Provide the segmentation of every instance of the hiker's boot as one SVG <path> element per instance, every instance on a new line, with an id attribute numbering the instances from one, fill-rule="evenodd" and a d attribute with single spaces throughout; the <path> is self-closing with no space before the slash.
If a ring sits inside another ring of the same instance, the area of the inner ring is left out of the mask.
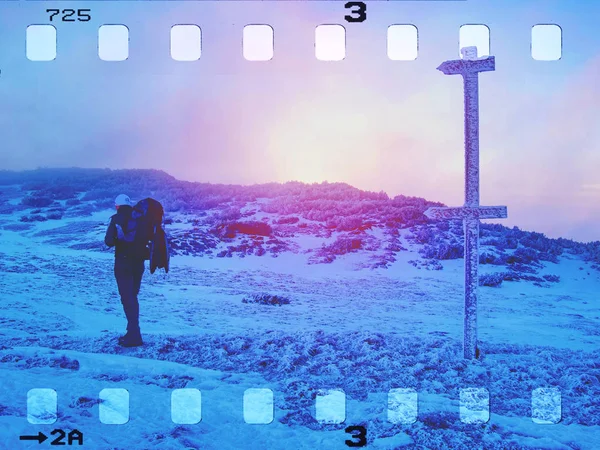
<path id="1" fill-rule="evenodd" d="M 120 336 L 118 339 L 119 344 L 120 344 L 129 338 L 130 334 L 128 330 L 124 335 Z"/>
<path id="2" fill-rule="evenodd" d="M 129 334 L 123 337 L 123 339 L 119 341 L 119 344 L 124 347 L 133 347 L 142 346 L 143 344 L 141 334 L 137 333 L 135 334 Z"/>

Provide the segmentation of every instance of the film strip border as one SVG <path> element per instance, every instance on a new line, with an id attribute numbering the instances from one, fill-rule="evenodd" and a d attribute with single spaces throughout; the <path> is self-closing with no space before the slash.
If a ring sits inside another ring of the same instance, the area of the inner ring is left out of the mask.
<path id="1" fill-rule="evenodd" d="M 119 388 L 107 388 L 100 391 L 98 400 L 86 399 L 86 401 L 98 405 L 99 420 L 104 424 L 123 425 L 129 421 L 129 393 L 127 389 Z M 274 418 L 274 395 L 272 390 L 264 388 L 249 388 L 243 393 L 243 418 L 246 424 L 265 425 L 272 423 Z M 202 419 L 202 395 L 200 389 L 190 388 L 174 389 L 171 394 L 171 419 L 174 424 L 198 424 Z M 490 392 L 484 388 L 460 388 L 459 413 L 461 422 L 468 424 L 482 424 L 490 421 Z M 535 424 L 557 424 L 561 419 L 561 393 L 557 387 L 544 387 L 532 390 L 531 401 L 531 418 Z M 418 421 L 418 394 L 413 388 L 395 388 L 388 392 L 387 420 L 392 423 L 409 425 Z M 27 391 L 27 419 L 30 424 L 54 424 L 57 419 L 57 393 L 54 389 L 38 388 Z M 346 399 L 344 391 L 337 389 L 327 390 L 318 390 L 315 400 L 315 420 L 323 424 L 342 424 L 346 418 Z"/>
<path id="2" fill-rule="evenodd" d="M 177 61 L 198 61 L 202 56 L 202 31 L 200 25 L 190 24 L 172 25 L 170 33 L 170 46 L 171 58 Z M 242 36 L 242 54 L 245 59 L 251 61 L 268 61 L 274 58 L 274 28 L 266 24 L 250 24 L 243 27 Z M 315 58 L 324 61 L 340 61 L 346 59 L 346 29 L 341 24 L 322 24 L 315 27 Z M 555 24 L 538 24 L 532 26 L 530 47 L 532 59 L 543 61 L 559 61 L 562 56 L 562 28 Z M 106 24 L 98 28 L 98 56 L 103 61 L 126 61 L 129 57 L 129 44 L 130 34 L 127 26 L 120 24 Z M 398 24 L 387 27 L 387 53 L 389 59 L 397 61 L 409 61 L 417 59 L 419 48 L 418 28 L 411 24 Z M 27 26 L 26 39 L 26 56 L 30 61 L 54 61 L 57 56 L 57 29 L 52 25 L 34 25 Z M 457 51 L 461 58 L 460 48 L 474 46 L 478 48 L 479 56 L 490 56 L 490 29 L 485 25 L 468 24 L 460 27 Z"/>
<path id="3" fill-rule="evenodd" d="M 258 1 L 263 2 L 293 2 L 308 1 L 306 0 L 179 0 L 182 1 L 188 1 L 193 2 L 197 1 L 202 2 L 221 2 L 225 1 L 240 2 L 240 1 L 247 2 L 254 2 Z M 465 2 L 469 0 L 367 0 L 370 2 L 376 1 L 391 2 L 407 2 L 414 1 L 429 2 L 433 1 L 448 2 Z M 1 0 L 4 1 L 13 1 L 36 2 L 43 2 L 49 0 Z M 323 1 L 327 1 L 346 2 L 349 0 L 320 0 Z M 88 2 L 97 1 L 99 0 L 78 0 L 81 2 Z M 72 1 L 74 0 L 53 0 L 62 2 Z M 113 0 L 114 2 L 118 2 L 120 0 Z M 143 0 L 146 1 L 154 1 L 152 0 Z M 109 0 L 103 0 L 106 1 L 111 1 Z M 310 1 L 315 1 L 313 0 L 307 0 Z"/>

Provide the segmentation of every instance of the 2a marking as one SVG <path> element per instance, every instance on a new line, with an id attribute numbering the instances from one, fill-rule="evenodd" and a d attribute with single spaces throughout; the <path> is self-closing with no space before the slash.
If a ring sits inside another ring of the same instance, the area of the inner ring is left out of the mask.
<path id="1" fill-rule="evenodd" d="M 348 447 L 363 447 L 367 445 L 367 431 L 366 427 L 362 426 L 349 426 L 344 430 L 346 433 L 350 433 L 353 440 L 346 440 L 345 443 Z"/>
<path id="2" fill-rule="evenodd" d="M 83 433 L 76 429 L 71 430 L 68 434 L 63 429 L 54 429 L 50 434 L 53 436 L 59 434 L 56 438 L 50 442 L 50 445 L 67 445 L 71 446 L 75 442 L 80 445 L 83 445 Z M 37 435 L 23 435 L 19 436 L 19 440 L 24 441 L 37 441 L 39 445 L 44 442 L 48 439 L 47 435 L 40 431 Z M 67 437 L 68 444 L 63 441 Z"/>
<path id="3" fill-rule="evenodd" d="M 55 429 L 49 434 L 54 435 L 58 434 L 58 436 L 49 444 L 54 445 L 68 445 L 62 440 L 67 437 L 68 444 L 70 447 L 75 441 L 79 445 L 83 445 L 83 433 L 75 429 L 70 431 L 68 434 L 62 429 Z"/>
<path id="4" fill-rule="evenodd" d="M 344 17 L 347 22 L 356 23 L 364 22 L 367 18 L 366 11 L 367 10 L 365 2 L 352 1 L 345 4 L 345 9 L 349 9 L 352 15 L 347 15 Z M 351 9 L 352 8 L 357 8 L 355 9 Z"/>
<path id="5" fill-rule="evenodd" d="M 82 22 L 86 22 L 91 20 L 90 9 L 77 9 L 79 10 L 67 9 L 62 10 L 56 9 L 47 9 L 45 13 L 50 13 L 50 21 L 51 23 L 56 15 L 62 14 L 62 18 L 60 19 L 64 22 L 74 22 L 78 21 Z M 77 13 L 77 20 L 72 17 Z"/>

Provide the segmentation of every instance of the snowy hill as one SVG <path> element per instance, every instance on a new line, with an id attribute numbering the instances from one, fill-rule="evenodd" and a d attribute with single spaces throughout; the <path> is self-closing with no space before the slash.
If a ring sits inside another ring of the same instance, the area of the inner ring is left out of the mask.
<path id="1" fill-rule="evenodd" d="M 339 183 L 238 186 L 182 182 L 160 171 L 75 169 L 45 169 L 28 172 L 0 172 L 0 289 L 4 311 L 0 317 L 0 448 L 13 448 L 18 435 L 77 428 L 85 433 L 88 448 L 346 448 L 346 425 L 365 425 L 370 448 L 600 448 L 600 307 L 597 294 L 600 283 L 600 243 L 580 243 L 491 224 L 481 226 L 479 332 L 481 359 L 468 363 L 462 360 L 462 223 L 429 221 L 422 214 L 428 207 L 441 205 L 423 199 L 366 192 Z M 102 244 L 114 197 L 123 191 L 136 200 L 150 195 L 164 203 L 172 252 L 171 273 L 145 274 L 140 297 L 142 330 L 146 346 L 125 351 L 116 345 L 116 339 L 126 325 L 112 271 L 112 252 Z M 113 426 L 100 424 L 98 392 L 111 386 L 129 389 L 130 415 L 128 424 Z M 58 391 L 58 422 L 52 426 L 27 423 L 27 390 L 44 387 Z M 459 417 L 459 389 L 484 386 L 490 393 L 490 421 L 483 425 L 464 424 Z M 274 421 L 266 426 L 244 423 L 242 399 L 246 388 L 270 388 L 274 394 Z M 202 421 L 196 425 L 173 424 L 169 407 L 173 389 L 196 388 L 202 392 Z M 562 419 L 558 424 L 543 425 L 532 422 L 531 391 L 541 387 L 557 387 L 561 393 Z M 387 419 L 388 393 L 392 388 L 413 388 L 419 395 L 419 415 L 414 424 L 394 424 Z M 319 389 L 342 389 L 346 396 L 346 422 L 326 425 L 315 420 L 315 400 Z"/>

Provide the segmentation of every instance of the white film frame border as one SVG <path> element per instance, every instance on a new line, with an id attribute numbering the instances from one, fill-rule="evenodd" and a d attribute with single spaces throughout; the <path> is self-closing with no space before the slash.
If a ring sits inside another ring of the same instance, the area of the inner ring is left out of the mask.
<path id="1" fill-rule="evenodd" d="M 242 414 L 245 423 L 256 425 L 268 425 L 274 421 L 274 392 L 267 388 L 249 388 L 243 392 Z M 485 388 L 468 387 L 459 389 L 459 416 L 462 423 L 473 425 L 487 423 L 490 419 L 490 392 Z M 111 425 L 123 425 L 128 423 L 130 415 L 130 395 L 128 390 L 123 388 L 104 388 L 99 393 L 99 419 L 101 423 Z M 562 398 L 560 390 L 555 387 L 542 387 L 533 390 L 531 396 L 531 418 L 534 423 L 540 425 L 558 424 L 562 417 Z M 172 423 L 181 424 L 199 424 L 202 419 L 202 399 L 201 390 L 196 388 L 181 388 L 172 390 L 170 406 Z M 30 424 L 52 424 L 57 421 L 58 411 L 58 394 L 56 390 L 48 388 L 32 388 L 27 393 L 27 419 Z M 391 423 L 409 425 L 418 421 L 418 392 L 411 388 L 393 388 L 388 391 L 387 412 L 387 421 Z M 314 417 L 317 422 L 324 424 L 340 424 L 346 421 L 347 401 L 343 389 L 322 389 L 317 392 L 314 404 Z"/>
<path id="2" fill-rule="evenodd" d="M 248 24 L 242 28 L 242 56 L 248 61 L 271 61 L 275 56 L 275 31 L 270 24 Z M 419 51 L 419 30 L 415 24 L 392 24 L 387 27 L 386 51 L 389 59 L 395 61 L 411 61 L 417 59 Z M 540 61 L 557 61 L 562 59 L 563 34 L 560 26 L 556 24 L 534 24 L 531 29 L 530 49 L 532 59 Z M 198 61 L 202 54 L 202 27 L 197 24 L 189 24 L 173 24 L 170 30 L 170 40 L 171 58 L 176 61 Z M 30 24 L 26 30 L 26 58 L 32 61 L 45 62 L 56 60 L 58 54 L 57 31 L 53 24 Z M 347 43 L 345 26 L 338 24 L 321 24 L 315 26 L 314 46 L 316 59 L 323 61 L 341 61 L 345 59 Z M 129 30 L 125 24 L 103 24 L 98 27 L 98 57 L 104 61 L 126 61 L 129 57 Z M 479 49 L 479 56 L 487 56 L 491 54 L 490 28 L 484 24 L 465 24 L 459 27 L 458 52 L 464 47 L 475 46 Z"/>

